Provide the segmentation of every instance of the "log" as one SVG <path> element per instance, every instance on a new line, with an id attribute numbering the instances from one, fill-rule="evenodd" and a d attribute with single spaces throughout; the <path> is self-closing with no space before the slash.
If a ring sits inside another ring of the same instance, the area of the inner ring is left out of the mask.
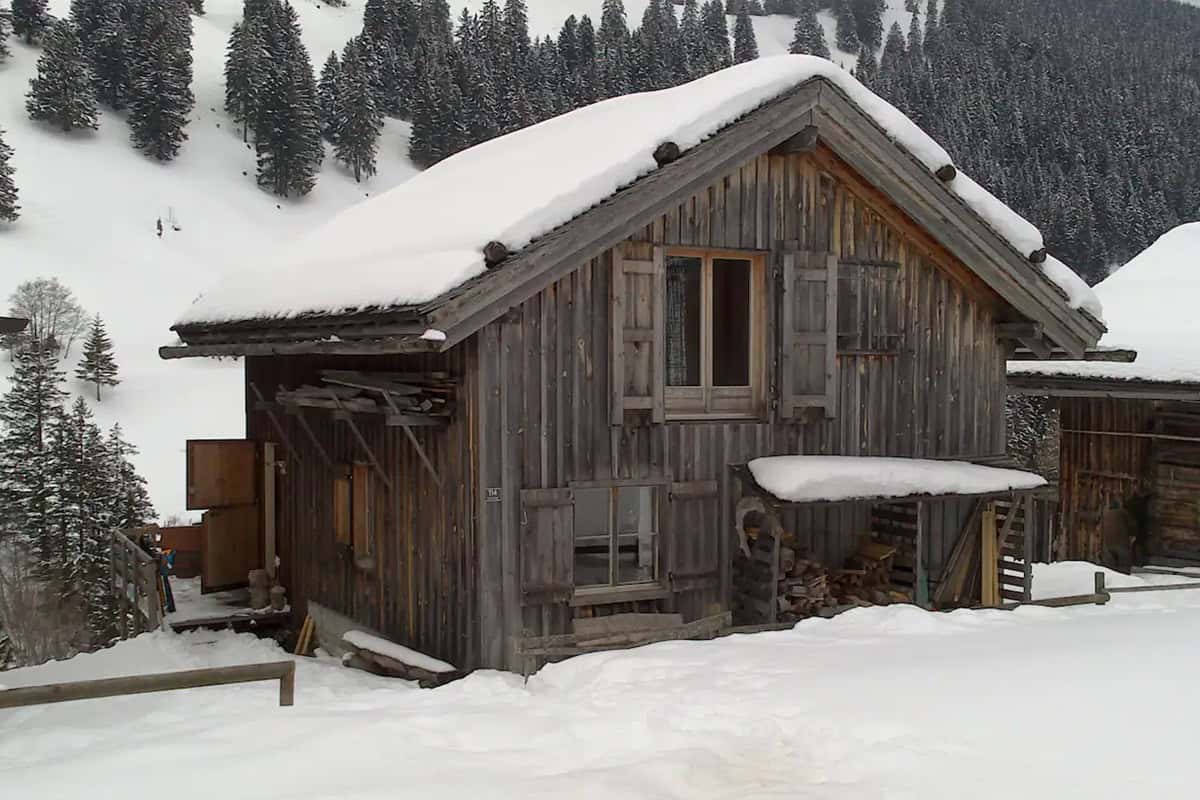
<path id="1" fill-rule="evenodd" d="M 1037 249 L 1027 257 L 1029 261 L 1034 264 L 1041 264 L 1045 262 L 1048 254 L 1045 248 Z"/>
<path id="2" fill-rule="evenodd" d="M 491 269 L 497 267 L 509 258 L 510 252 L 505 244 L 497 241 L 493 241 L 484 246 L 483 252 L 487 268 Z"/>
<path id="3" fill-rule="evenodd" d="M 957 168 L 952 164 L 946 164 L 936 170 L 935 175 L 939 180 L 945 183 L 948 183 L 954 180 L 957 176 Z"/>
<path id="4" fill-rule="evenodd" d="M 661 144 L 656 148 L 653 155 L 659 167 L 665 166 L 679 159 L 682 151 L 676 143 L 668 141 Z"/>

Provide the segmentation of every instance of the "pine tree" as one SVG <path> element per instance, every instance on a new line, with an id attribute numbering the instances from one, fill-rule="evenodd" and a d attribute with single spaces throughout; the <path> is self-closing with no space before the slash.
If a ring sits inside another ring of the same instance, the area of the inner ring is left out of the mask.
<path id="1" fill-rule="evenodd" d="M 7 41 L 9 34 L 10 16 L 0 12 L 0 64 L 2 64 L 11 53 Z M 0 669 L 3 669 L 3 653 L 0 651 Z"/>
<path id="2" fill-rule="evenodd" d="M 742 9 L 738 14 L 735 27 L 734 42 L 734 63 L 742 63 L 759 58 L 759 53 L 755 34 L 751 18 L 744 3 Z"/>
<path id="3" fill-rule="evenodd" d="M 597 66 L 597 46 L 594 26 L 588 15 L 583 15 L 580 19 L 577 34 L 580 70 L 578 91 L 575 105 L 580 106 L 587 105 L 599 99 L 599 78 Z"/>
<path id="4" fill-rule="evenodd" d="M 0 424 L 4 430 L 0 443 L 0 491 L 18 538 L 32 547 L 39 564 L 49 571 L 57 570 L 66 555 L 61 542 L 55 537 L 52 521 L 55 479 L 51 454 L 51 431 L 63 411 L 62 406 L 66 395 L 61 386 L 65 376 L 59 368 L 57 349 L 46 341 L 32 340 L 14 352 L 14 370 L 10 377 L 11 388 L 0 403 Z"/>
<path id="5" fill-rule="evenodd" d="M 880 74 L 890 76 L 896 73 L 905 59 L 907 54 L 905 38 L 898 22 L 894 22 L 890 29 L 882 54 L 879 67 Z"/>
<path id="6" fill-rule="evenodd" d="M 5 142 L 3 136 L 3 129 L 0 129 L 0 220 L 14 222 L 18 219 L 20 207 L 17 203 L 18 193 L 14 179 L 15 169 L 10 163 L 14 151 Z"/>
<path id="7" fill-rule="evenodd" d="M 924 47 L 927 52 L 931 54 L 936 50 L 939 42 L 939 11 L 938 0 L 928 0 L 926 11 L 926 15 L 924 37 Z"/>
<path id="8" fill-rule="evenodd" d="M 858 40 L 873 50 L 877 50 L 883 42 L 883 14 L 887 7 L 887 0 L 842 0 L 848 4 L 853 4 L 854 17 L 857 25 Z"/>
<path id="9" fill-rule="evenodd" d="M 808 54 L 828 59 L 831 55 L 824 36 L 824 31 L 818 19 L 815 5 L 813 0 L 804 0 L 803 4 L 799 10 L 799 15 L 794 30 L 794 37 L 788 52 L 795 54 Z"/>
<path id="10" fill-rule="evenodd" d="M 907 50 L 908 58 L 919 66 L 923 65 L 924 57 L 923 36 L 919 5 L 916 0 L 912 0 L 912 13 L 907 40 Z"/>
<path id="11" fill-rule="evenodd" d="M 134 446 L 125 440 L 121 426 L 117 422 L 110 430 L 104 445 L 110 473 L 113 478 L 107 512 L 111 527 L 119 529 L 144 526 L 153 520 L 156 515 L 148 494 L 144 478 L 138 474 L 131 460 L 138 452 Z"/>
<path id="12" fill-rule="evenodd" d="M 858 25 L 850 0 L 838 0 L 836 8 L 836 45 L 838 49 L 848 53 L 855 53 L 862 49 L 857 30 Z"/>
<path id="13" fill-rule="evenodd" d="M 252 18 L 245 18 L 233 26 L 228 43 L 225 67 L 226 90 L 224 109 L 241 125 L 243 141 L 247 141 L 258 106 L 258 100 L 266 81 L 269 56 L 266 49 L 262 22 Z"/>
<path id="14" fill-rule="evenodd" d="M 360 51 L 356 50 L 341 66 L 340 87 L 342 101 L 339 105 L 334 123 L 336 145 L 335 156 L 351 170 L 357 182 L 374 175 L 376 171 L 375 161 L 379 135 L 382 131 L 383 117 L 376 105 L 368 64 Z"/>
<path id="15" fill-rule="evenodd" d="M 318 103 L 322 133 L 325 139 L 331 142 L 336 142 L 339 122 L 343 109 L 342 91 L 340 85 L 342 66 L 336 52 L 331 51 L 322 69 L 318 86 Z M 374 90 L 373 83 L 368 75 L 368 88 Z M 372 109 L 376 107 L 376 98 L 372 97 Z"/>
<path id="16" fill-rule="evenodd" d="M 19 37 L 23 37 L 26 44 L 33 44 L 42 37 L 50 26 L 50 18 L 47 10 L 48 0 L 12 0 L 10 11 L 13 34 Z"/>
<path id="17" fill-rule="evenodd" d="M 601 93 L 603 97 L 608 98 L 624 95 L 631 90 L 631 67 L 629 49 L 629 34 L 626 21 L 626 13 L 622 0 L 604 0 L 601 21 L 596 40 L 596 54 Z"/>
<path id="18" fill-rule="evenodd" d="M 89 68 L 84 59 L 81 44 L 72 24 L 66 19 L 54 24 L 45 38 L 44 51 L 38 62 L 38 75 L 30 81 L 30 90 L 27 96 L 26 108 L 31 119 L 49 122 L 65 132 L 78 128 L 98 128 L 96 103 Z"/>
<path id="19" fill-rule="evenodd" d="M 704 73 L 705 54 L 699 4 L 697 0 L 685 0 L 680 26 L 680 49 L 686 58 L 687 72 L 683 79 L 690 80 Z"/>
<path id="20" fill-rule="evenodd" d="M 101 401 L 101 386 L 115 386 L 120 382 L 117 377 L 118 369 L 113 354 L 113 346 L 100 316 L 97 314 L 94 318 L 87 338 L 84 342 L 82 356 L 77 368 L 75 376 L 79 381 L 95 384 L 97 402 Z"/>
<path id="21" fill-rule="evenodd" d="M 97 100 L 116 110 L 122 110 L 127 106 L 130 89 L 131 73 L 131 45 L 124 5 L 116 0 L 90 0 L 89 5 L 82 5 L 78 17 L 86 20 L 91 29 L 85 39 L 81 30 L 81 35 L 92 71 L 93 83 Z M 74 5 L 72 19 L 77 18 Z"/>
<path id="22" fill-rule="evenodd" d="M 186 0 L 141 0 L 141 15 L 131 37 L 134 55 L 130 72 L 130 115 L 131 138 L 136 148 L 162 162 L 174 159 L 187 136 L 185 129 L 194 101 L 192 90 L 191 16 Z"/>
<path id="23" fill-rule="evenodd" d="M 731 66 L 733 62 L 729 44 L 729 34 L 724 9 L 720 0 L 708 0 L 701 10 L 701 46 L 702 50 L 701 75 Z"/>
<path id="24" fill-rule="evenodd" d="M 879 77 L 879 65 L 872 50 L 864 43 L 860 49 L 858 62 L 854 74 L 859 81 L 869 88 L 875 88 Z"/>

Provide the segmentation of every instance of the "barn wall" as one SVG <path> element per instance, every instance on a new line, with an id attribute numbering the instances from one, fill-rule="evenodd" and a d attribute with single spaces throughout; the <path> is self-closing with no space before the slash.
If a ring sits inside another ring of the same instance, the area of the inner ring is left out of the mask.
<path id="1" fill-rule="evenodd" d="M 287 469 L 278 476 L 277 534 L 282 580 L 293 608 L 302 616 L 308 600 L 318 601 L 404 644 L 467 668 L 478 666 L 477 551 L 474 539 L 473 428 L 475 417 L 475 350 L 471 340 L 445 355 L 365 358 L 289 357 L 247 359 L 247 436 L 253 440 L 278 442 L 281 438 L 265 412 L 256 409 L 250 382 L 269 397 L 278 386 L 294 387 L 319 383 L 319 369 L 446 371 L 460 380 L 453 421 L 448 428 L 412 428 L 436 468 L 443 485 L 434 482 L 401 428 L 388 428 L 370 415 L 356 414 L 355 421 L 394 485 L 390 491 L 374 474 L 371 480 L 375 498 L 375 570 L 368 573 L 356 567 L 334 542 L 332 498 L 333 473 L 294 416 L 275 411 L 300 461 L 279 450 Z M 330 412 L 311 408 L 304 417 L 335 465 L 370 461 L 347 424 L 335 420 Z"/>
<path id="2" fill-rule="evenodd" d="M 709 515 L 680 510 L 694 522 L 680 525 L 675 544 L 688 564 L 717 564 L 719 577 L 677 597 L 677 607 L 690 619 L 727 602 L 729 582 L 728 536 L 722 528 L 736 499 L 725 466 L 769 454 L 825 454 L 971 458 L 1004 454 L 1004 350 L 995 335 L 997 300 L 971 274 L 880 195 L 862 183 L 829 152 L 760 157 L 633 234 L 632 240 L 659 244 L 770 251 L 789 239 L 803 250 L 834 252 L 844 259 L 882 259 L 899 263 L 897 307 L 903 339 L 896 355 L 840 356 L 837 416 L 808 422 L 775 420 L 772 413 L 757 421 L 652 423 L 627 414 L 623 427 L 609 426 L 610 294 L 613 251 L 601 254 L 480 332 L 480 484 L 502 489 L 502 502 L 480 505 L 481 590 L 485 662 L 521 668 L 511 649 L 512 637 L 567 632 L 571 611 L 560 604 L 522 609 L 518 592 L 520 489 L 564 487 L 573 481 L 615 479 L 718 480 L 720 501 Z M 816 552 L 832 562 L 850 553 L 865 530 L 866 509 L 808 511 L 791 522 Z M 946 503 L 931 509 L 930 570 L 936 575 L 967 512 L 967 503 Z M 777 346 L 773 330 L 768 335 L 770 378 L 776 373 Z"/>
<path id="3" fill-rule="evenodd" d="M 1138 555 L 1200 558 L 1200 440 L 1200 403 L 1101 398 L 1066 398 L 1059 400 L 1062 432 L 1060 486 L 1062 530 L 1058 556 L 1065 559 L 1099 561 L 1104 559 L 1100 518 L 1111 506 L 1128 508 L 1141 523 L 1143 540 L 1138 548 Z"/>

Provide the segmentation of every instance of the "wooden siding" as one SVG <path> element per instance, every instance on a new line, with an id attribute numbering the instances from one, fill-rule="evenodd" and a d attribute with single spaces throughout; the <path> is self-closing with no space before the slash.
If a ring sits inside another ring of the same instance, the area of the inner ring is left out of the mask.
<path id="1" fill-rule="evenodd" d="M 1141 556 L 1200 558 L 1200 443 L 1200 403 L 1101 398 L 1066 398 L 1059 400 L 1062 441 L 1060 449 L 1060 497 L 1063 532 L 1057 554 L 1061 558 L 1098 561 L 1104 558 L 1101 525 L 1102 515 L 1113 505 L 1130 508 L 1143 526 L 1143 541 L 1137 549 Z"/>
<path id="2" fill-rule="evenodd" d="M 370 461 L 348 426 L 324 410 L 306 409 L 305 419 L 333 462 L 328 466 L 295 418 L 276 409 L 275 413 L 296 452 L 278 451 L 286 466 L 278 479 L 277 529 L 282 583 L 301 619 L 308 600 L 313 599 L 404 644 L 466 668 L 479 667 L 476 553 L 473 498 L 477 495 L 470 466 L 475 456 L 475 349 L 471 341 L 442 356 L 248 358 L 245 379 L 270 397 L 279 385 L 290 387 L 319 383 L 319 369 L 446 371 L 458 380 L 455 415 L 448 428 L 413 428 L 413 432 L 435 466 L 442 483 L 439 488 L 400 428 L 389 428 L 369 415 L 356 415 L 354 419 L 392 483 L 392 490 L 373 473 L 370 480 L 374 570 L 357 568 L 337 539 L 334 524 L 334 485 L 338 467 Z M 278 442 L 281 438 L 266 413 L 255 409 L 253 392 L 247 391 L 247 437 L 253 440 Z"/>
<path id="3" fill-rule="evenodd" d="M 689 620 L 728 600 L 731 531 L 724 530 L 736 498 L 726 466 L 760 456 L 787 453 L 971 458 L 1004 454 L 1004 349 L 994 335 L 999 305 L 994 294 L 879 194 L 858 180 L 831 152 L 759 157 L 632 234 L 631 240 L 666 245 L 779 252 L 783 248 L 835 253 L 840 259 L 881 261 L 898 264 L 895 292 L 900 341 L 894 354 L 838 355 L 836 413 L 830 420 L 819 414 L 802 423 L 778 420 L 773 410 L 758 420 L 652 423 L 648 412 L 626 412 L 624 425 L 610 426 L 610 285 L 613 251 L 601 253 L 479 333 L 479 486 L 499 489 L 500 503 L 479 502 L 479 579 L 483 664 L 521 669 L 512 647 L 514 637 L 566 632 L 571 612 L 563 603 L 522 608 L 518 592 L 521 490 L 563 488 L 578 480 L 653 479 L 682 482 L 717 481 L 716 499 L 681 497 L 667 506 L 665 517 L 676 559 L 703 577 L 708 564 L 717 572 L 713 580 L 693 580 L 671 602 Z M 867 529 L 867 509 L 851 506 L 803 512 L 788 523 L 830 562 L 845 556 Z M 930 508 L 929 571 L 938 573 L 970 504 L 951 502 Z M 774 257 L 768 282 L 773 298 L 766 320 L 769 388 L 778 394 L 778 279 Z"/>

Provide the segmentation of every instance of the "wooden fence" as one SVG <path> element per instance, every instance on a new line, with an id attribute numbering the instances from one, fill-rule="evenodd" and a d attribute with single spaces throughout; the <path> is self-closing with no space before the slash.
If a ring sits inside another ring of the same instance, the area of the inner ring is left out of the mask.
<path id="1" fill-rule="evenodd" d="M 93 699 L 204 687 L 217 686 L 272 680 L 279 680 L 279 706 L 290 706 L 294 705 L 295 675 L 295 661 L 284 661 L 122 677 L 16 688 L 0 691 L 0 709 L 89 699 Z"/>
<path id="2" fill-rule="evenodd" d="M 159 566 L 156 560 L 142 549 L 129 534 L 139 535 L 147 529 L 136 529 L 128 531 L 115 531 L 112 538 L 111 561 L 114 591 L 118 601 L 118 631 L 121 639 L 126 639 L 144 632 L 159 629 L 162 620 L 161 605 L 158 588 Z"/>

